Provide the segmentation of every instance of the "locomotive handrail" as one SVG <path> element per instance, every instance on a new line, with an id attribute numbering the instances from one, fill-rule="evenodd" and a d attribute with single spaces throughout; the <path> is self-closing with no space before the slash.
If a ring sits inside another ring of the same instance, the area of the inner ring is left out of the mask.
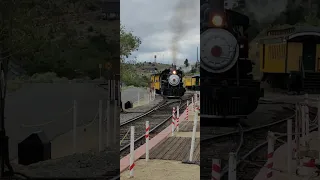
<path id="1" fill-rule="evenodd" d="M 299 65 L 300 63 L 299 67 L 300 65 L 300 70 L 302 73 L 302 77 L 305 78 L 305 73 L 303 61 L 301 55 L 299 58 Z"/>

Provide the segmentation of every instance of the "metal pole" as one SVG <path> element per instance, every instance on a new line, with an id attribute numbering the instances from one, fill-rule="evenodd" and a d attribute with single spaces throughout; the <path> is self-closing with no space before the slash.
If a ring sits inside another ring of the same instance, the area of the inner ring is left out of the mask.
<path id="1" fill-rule="evenodd" d="M 77 137 L 76 139 L 77 134 L 77 130 L 76 132 L 77 128 L 77 104 L 76 100 L 74 100 L 73 107 L 73 153 L 76 153 Z"/>
<path id="2" fill-rule="evenodd" d="M 99 64 L 100 77 L 101 80 L 102 78 L 102 64 Z"/>
<path id="3" fill-rule="evenodd" d="M 118 109 L 117 102 L 118 101 L 114 100 L 113 107 L 114 108 L 113 111 L 114 109 L 113 114 L 113 144 L 116 144 L 118 142 L 117 139 L 117 138 L 119 134 L 117 130 L 119 126 L 117 126 L 118 122 L 117 124 L 118 120 L 117 122 L 119 116 L 118 113 Z"/>
<path id="4" fill-rule="evenodd" d="M 107 147 L 110 148 L 111 146 L 112 126 L 111 120 L 112 122 L 111 116 L 112 118 L 111 113 L 111 104 L 109 98 L 107 101 L 106 109 L 107 125 Z"/>
<path id="5" fill-rule="evenodd" d="M 99 152 L 101 152 L 103 148 L 103 143 L 102 139 L 103 135 L 102 128 L 103 115 L 101 114 L 103 114 L 102 110 L 103 112 L 102 107 L 102 100 L 99 100 Z"/>
<path id="6" fill-rule="evenodd" d="M 292 119 L 289 119 L 287 122 L 287 145 L 288 143 L 287 149 L 288 147 L 287 151 L 288 157 L 287 161 L 288 173 L 289 177 L 292 177 L 292 152 L 293 154 L 292 147 Z"/>
<path id="7" fill-rule="evenodd" d="M 310 129 L 309 130 L 310 127 L 310 123 L 309 125 L 310 120 L 309 115 L 309 110 L 308 106 L 305 106 L 305 113 L 306 119 L 305 117 L 306 123 L 306 137 L 308 140 Z"/>
<path id="8" fill-rule="evenodd" d="M 318 125 L 318 139 L 320 139 L 320 98 L 318 97 L 317 107 L 317 111 Z M 320 156 L 319 157 L 320 159 Z"/>
<path id="9" fill-rule="evenodd" d="M 302 120 L 301 121 L 301 127 L 302 131 L 301 140 L 302 146 L 305 146 L 306 145 L 305 138 L 305 130 L 306 122 L 305 117 L 306 119 L 305 113 L 305 109 L 304 105 L 302 105 L 301 110 L 301 116 Z"/>
<path id="10" fill-rule="evenodd" d="M 195 143 L 196 130 L 197 124 L 197 118 L 198 114 L 196 113 L 194 113 L 194 120 L 193 129 L 192 136 L 191 145 L 190 152 L 189 161 L 191 162 L 193 158 L 194 147 Z"/>
<path id="11" fill-rule="evenodd" d="M 273 161 L 274 147 L 275 139 L 274 139 L 275 137 L 273 132 L 269 131 L 268 134 L 268 150 L 267 159 L 268 157 L 267 162 L 267 168 L 268 166 L 266 177 L 267 179 L 271 179 L 273 176 L 273 169 L 272 171 L 273 165 Z"/>
<path id="12" fill-rule="evenodd" d="M 229 169 L 228 180 L 236 180 L 236 167 L 237 163 L 236 158 L 236 154 L 232 152 L 230 153 L 229 154 Z"/>

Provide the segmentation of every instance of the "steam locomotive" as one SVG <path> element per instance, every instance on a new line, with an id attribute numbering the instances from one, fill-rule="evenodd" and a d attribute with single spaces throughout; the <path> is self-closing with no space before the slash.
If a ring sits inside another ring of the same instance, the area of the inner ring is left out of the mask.
<path id="1" fill-rule="evenodd" d="M 173 98 L 182 97 L 185 93 L 186 91 L 183 85 L 182 79 L 183 73 L 181 70 L 176 69 L 176 66 L 171 66 L 173 67 L 163 70 L 162 72 L 151 75 L 151 88 L 155 90 L 157 94 L 160 94 L 169 98 Z"/>
<path id="2" fill-rule="evenodd" d="M 218 120 L 225 119 L 237 121 L 243 117 L 245 117 L 255 111 L 258 106 L 259 98 L 263 96 L 264 92 L 260 87 L 260 81 L 254 80 L 252 73 L 253 65 L 252 61 L 248 59 L 248 38 L 246 32 L 249 26 L 249 17 L 234 11 L 225 9 L 218 4 L 214 4 L 219 1 L 213 1 L 209 3 L 205 1 L 201 6 L 201 40 L 201 62 L 200 66 L 201 80 L 201 119 L 208 122 L 212 122 L 216 125 L 226 121 L 217 121 L 213 122 L 213 120 Z"/>

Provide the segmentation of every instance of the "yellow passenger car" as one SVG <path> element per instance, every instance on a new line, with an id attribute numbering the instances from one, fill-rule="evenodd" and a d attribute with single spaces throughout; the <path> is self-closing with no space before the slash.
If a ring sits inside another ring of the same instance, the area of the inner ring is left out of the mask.
<path id="1" fill-rule="evenodd" d="M 263 76 L 261 81 L 266 81 L 274 87 L 285 88 L 289 87 L 289 82 L 292 83 L 293 77 L 302 77 L 303 81 L 304 89 L 320 89 L 320 27 L 298 27 L 290 26 L 290 27 L 267 30 L 266 36 L 261 39 L 259 43 L 259 48 L 260 70 Z"/>
<path id="2" fill-rule="evenodd" d="M 192 77 L 190 76 L 187 76 L 183 77 L 183 82 L 186 89 L 191 90 L 192 86 Z"/>
<path id="3" fill-rule="evenodd" d="M 195 90 L 199 91 L 200 89 L 200 74 L 192 76 L 192 90 Z"/>
<path id="4" fill-rule="evenodd" d="M 160 81 L 160 74 L 152 74 L 151 77 L 151 89 L 155 89 L 156 93 L 160 92 L 160 86 L 161 88 Z"/>
<path id="5" fill-rule="evenodd" d="M 191 90 L 196 90 L 200 89 L 200 75 L 194 75 L 192 76 L 186 76 L 183 78 L 183 82 L 186 89 Z"/>

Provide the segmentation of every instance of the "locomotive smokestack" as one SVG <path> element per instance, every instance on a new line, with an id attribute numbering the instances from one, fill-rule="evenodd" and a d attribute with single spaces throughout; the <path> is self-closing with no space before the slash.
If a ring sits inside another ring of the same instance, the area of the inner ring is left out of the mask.
<path id="1" fill-rule="evenodd" d="M 224 0 L 209 0 L 209 3 L 212 9 L 217 10 L 224 10 Z"/>
<path id="2" fill-rule="evenodd" d="M 176 66 L 177 65 L 173 64 L 173 69 L 176 70 Z"/>

